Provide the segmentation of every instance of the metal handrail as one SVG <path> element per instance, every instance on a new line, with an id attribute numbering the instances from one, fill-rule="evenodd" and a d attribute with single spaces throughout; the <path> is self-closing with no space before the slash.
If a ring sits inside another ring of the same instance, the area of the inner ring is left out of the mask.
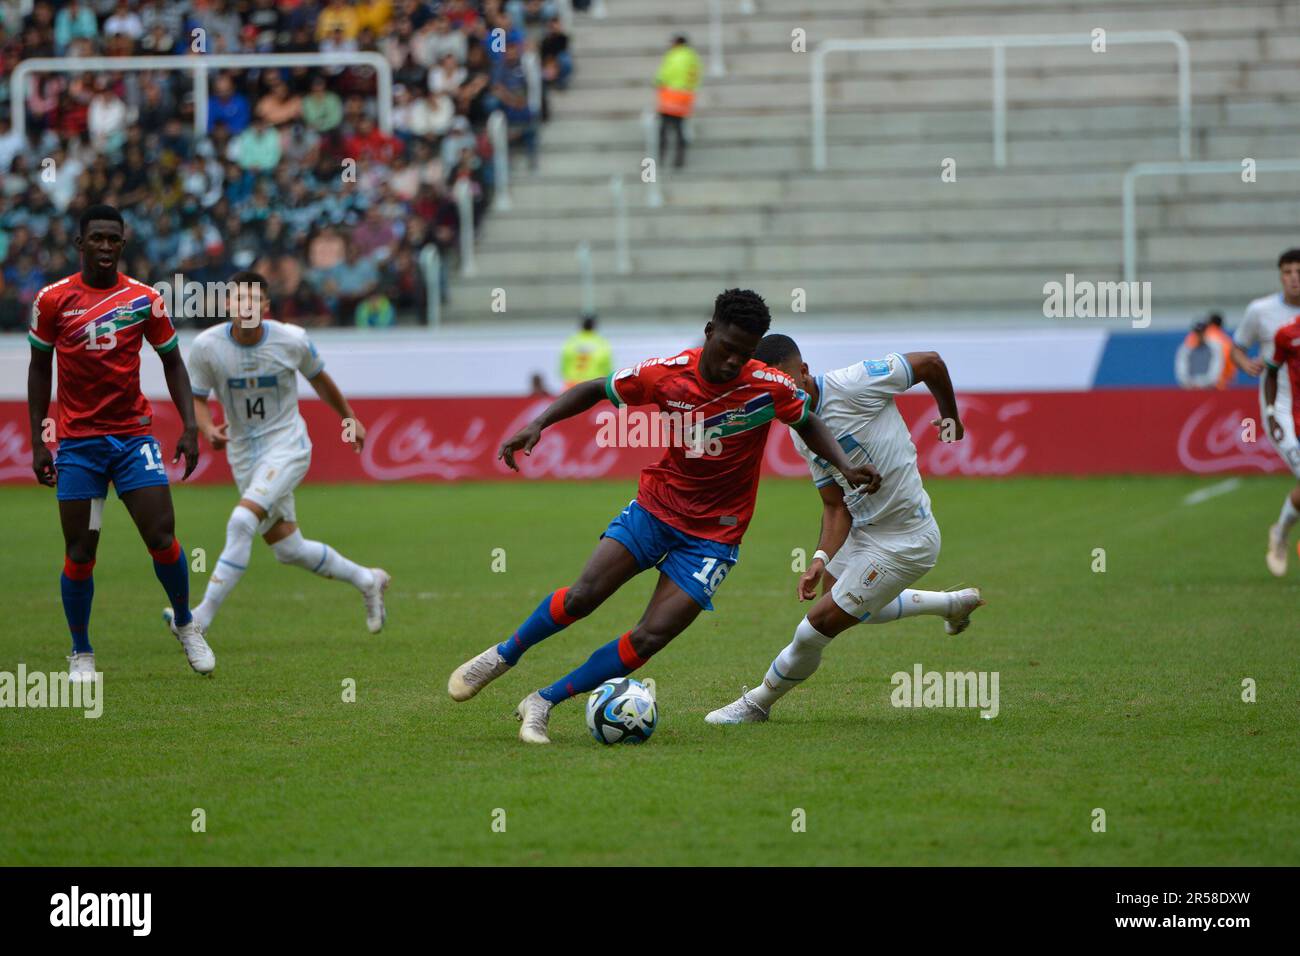
<path id="1" fill-rule="evenodd" d="M 1129 282 L 1137 281 L 1136 180 L 1144 176 L 1169 175 L 1201 175 L 1235 173 L 1240 174 L 1243 170 L 1242 161 L 1203 161 L 1199 162 L 1177 163 L 1146 162 L 1135 164 L 1126 172 L 1123 181 L 1123 237 L 1124 281 Z M 1300 160 L 1256 160 L 1254 166 L 1255 172 L 1300 172 Z"/>
<path id="2" fill-rule="evenodd" d="M 825 75 L 825 59 L 831 52 L 888 52 L 973 49 L 990 49 L 992 53 L 993 140 L 995 166 L 1006 167 L 1006 99 L 1005 48 L 1081 46 L 1090 49 L 1094 41 L 1092 34 L 1027 34 L 1011 35 L 900 38 L 829 39 L 818 44 L 812 53 L 810 69 L 812 129 L 811 133 L 813 169 L 821 171 L 827 167 Z M 1170 43 L 1176 47 L 1178 71 L 1179 154 L 1183 161 L 1189 160 L 1191 151 L 1191 106 L 1190 50 L 1186 38 L 1176 30 L 1106 32 L 1106 44 Z"/>

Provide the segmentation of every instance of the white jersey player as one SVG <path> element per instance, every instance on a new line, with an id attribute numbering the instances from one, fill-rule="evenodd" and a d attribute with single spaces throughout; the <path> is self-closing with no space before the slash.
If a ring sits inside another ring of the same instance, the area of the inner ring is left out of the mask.
<path id="1" fill-rule="evenodd" d="M 765 721 L 773 704 L 817 669 L 823 650 L 837 634 L 858 623 L 881 624 L 920 614 L 942 616 L 948 634 L 958 634 L 969 625 L 971 612 L 984 604 L 978 587 L 951 592 L 915 590 L 910 587 L 936 564 L 940 548 L 940 533 L 918 470 L 916 448 L 893 398 L 918 382 L 924 382 L 937 400 L 941 441 L 961 440 L 963 431 L 948 371 L 937 352 L 895 353 L 813 377 L 791 338 L 776 334 L 765 337 L 754 357 L 790 375 L 809 394 L 810 406 L 832 431 L 852 464 L 870 462 L 881 475 L 880 489 L 871 495 L 849 486 L 838 471 L 812 453 L 797 435 L 792 436 L 797 449 L 807 461 L 824 506 L 818 549 L 797 587 L 800 600 L 815 600 L 818 580 L 824 585 L 821 597 L 797 627 L 792 641 L 772 662 L 760 686 L 705 717 L 709 723 L 727 724 Z"/>
<path id="2" fill-rule="evenodd" d="M 225 449 L 241 497 L 227 523 L 225 547 L 211 573 L 203 601 L 192 613 L 205 632 L 248 566 L 254 536 L 260 534 L 280 562 L 351 583 L 363 595 L 369 632 L 379 633 L 385 621 L 384 593 L 391 578 L 383 569 L 361 567 L 322 542 L 305 539 L 296 522 L 294 490 L 308 472 L 312 447 L 298 404 L 297 375 L 304 375 L 322 399 L 346 421 L 345 437 L 359 453 L 364 442 L 365 430 L 330 376 L 303 328 L 271 320 L 265 280 L 256 273 L 242 272 L 233 276 L 228 323 L 210 327 L 196 337 L 187 356 L 198 427 L 216 450 Z M 215 426 L 208 403 L 209 397 L 220 401 L 225 421 Z"/>
<path id="3" fill-rule="evenodd" d="M 1300 317 L 1300 247 L 1283 252 L 1278 261 L 1282 292 L 1253 300 L 1247 308 L 1242 321 L 1234 336 L 1233 362 L 1248 374 L 1258 376 L 1273 357 L 1273 344 L 1277 331 Z M 1295 477 L 1300 481 L 1300 442 L 1296 433 L 1293 403 L 1300 400 L 1300 396 L 1293 396 L 1288 376 L 1278 376 L 1275 399 L 1270 407 L 1265 397 L 1263 377 L 1260 384 L 1261 421 L 1267 423 L 1271 420 L 1278 426 L 1268 428 L 1270 440 Z M 1300 516 L 1300 484 L 1296 485 L 1284 500 L 1278 521 L 1269 528 L 1266 563 L 1273 576 L 1283 576 L 1287 569 L 1289 532 Z M 1257 346 L 1258 353 L 1253 360 L 1246 354 Z"/>

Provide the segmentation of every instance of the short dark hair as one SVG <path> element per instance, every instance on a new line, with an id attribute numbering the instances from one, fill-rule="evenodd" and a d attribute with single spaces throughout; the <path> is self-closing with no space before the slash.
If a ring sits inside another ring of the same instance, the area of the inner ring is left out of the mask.
<path id="1" fill-rule="evenodd" d="M 1300 248 L 1292 248 L 1283 252 L 1279 258 L 1278 265 L 1279 269 L 1288 264 L 1300 262 Z"/>
<path id="2" fill-rule="evenodd" d="M 588 332 L 594 331 L 596 327 L 597 317 L 594 315 L 589 314 L 582 317 L 581 326 L 582 330 Z"/>
<path id="3" fill-rule="evenodd" d="M 765 301 L 756 292 L 736 288 L 726 290 L 718 295 L 715 301 L 712 321 L 735 325 L 750 333 L 761 335 L 766 334 L 770 326 L 771 316 Z"/>
<path id="4" fill-rule="evenodd" d="M 84 236 L 88 225 L 93 221 L 113 221 L 124 227 L 124 221 L 119 211 L 111 205 L 102 203 L 91 205 L 83 211 L 79 219 L 79 235 Z"/>
<path id="5" fill-rule="evenodd" d="M 765 336 L 760 342 L 755 353 L 754 358 L 770 366 L 777 366 L 788 358 L 800 354 L 798 346 L 793 339 L 786 335 L 778 333 L 774 333 Z"/>
<path id="6" fill-rule="evenodd" d="M 232 275 L 229 281 L 242 285 L 254 285 L 258 286 L 260 294 L 265 295 L 269 294 L 269 289 L 267 280 L 260 273 L 250 270 L 241 270 Z"/>

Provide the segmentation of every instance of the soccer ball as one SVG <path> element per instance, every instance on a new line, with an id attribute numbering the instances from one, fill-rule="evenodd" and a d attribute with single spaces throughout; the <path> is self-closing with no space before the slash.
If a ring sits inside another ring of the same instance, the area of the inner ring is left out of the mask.
<path id="1" fill-rule="evenodd" d="M 592 692 L 586 706 L 587 725 L 594 738 L 602 744 L 639 743 L 649 739 L 657 723 L 657 704 L 649 688 L 635 679 L 621 678 L 605 682 Z"/>

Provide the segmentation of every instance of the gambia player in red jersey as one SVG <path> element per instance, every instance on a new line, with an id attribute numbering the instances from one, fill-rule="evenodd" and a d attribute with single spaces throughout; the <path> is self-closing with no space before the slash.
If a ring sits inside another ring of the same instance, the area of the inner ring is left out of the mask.
<path id="1" fill-rule="evenodd" d="M 34 302 L 28 338 L 31 346 L 28 388 L 34 471 L 39 482 L 56 488 L 65 546 L 65 564 L 61 579 L 62 600 L 72 639 L 70 675 L 76 681 L 95 679 L 95 661 L 88 630 L 93 592 L 93 577 L 103 505 L 110 481 L 135 522 L 177 618 L 179 639 L 193 670 L 211 673 L 216 661 L 190 611 L 188 604 L 188 564 L 174 533 L 174 516 L 162 452 L 151 432 L 152 409 L 139 387 L 140 349 L 146 340 L 160 355 L 170 394 L 184 424 L 172 463 L 184 456 L 187 478 L 198 463 L 198 450 L 191 388 L 174 328 L 158 291 L 116 271 L 126 237 L 121 214 L 110 205 L 92 205 L 82 214 L 75 242 L 80 254 L 81 271 L 42 288 Z M 54 353 L 58 352 L 58 456 L 54 458 L 45 443 Z"/>
<path id="2" fill-rule="evenodd" d="M 1295 473 L 1300 474 L 1300 460 L 1297 456 L 1296 436 L 1300 434 L 1300 391 L 1300 314 L 1296 314 L 1288 323 L 1281 326 L 1273 336 L 1271 358 L 1266 360 L 1263 384 L 1263 401 L 1269 436 Z M 1266 557 L 1270 571 L 1276 576 L 1284 576 L 1286 567 L 1286 536 L 1300 511 L 1300 484 L 1296 484 L 1284 501 L 1279 521 L 1270 530 L 1270 545 Z M 1287 401 L 1279 403 L 1279 370 L 1286 376 L 1284 382 Z M 1276 556 L 1280 542 L 1281 557 Z"/>
<path id="3" fill-rule="evenodd" d="M 548 743 L 548 717 L 554 705 L 635 670 L 687 628 L 702 610 L 712 610 L 711 598 L 739 557 L 738 546 L 753 513 L 761 463 L 769 428 L 774 419 L 792 426 L 810 448 L 840 469 L 852 485 L 865 485 L 870 494 L 879 487 L 879 476 L 871 465 L 852 466 L 826 426 L 807 407 L 805 395 L 787 375 L 752 358 L 771 321 L 768 307 L 756 293 L 732 288 L 717 296 L 703 345 L 668 358 L 655 359 L 574 386 L 500 448 L 499 457 L 516 470 L 515 453 L 530 453 L 546 427 L 584 412 L 603 399 L 620 405 L 653 405 L 669 415 L 687 413 L 699 426 L 693 440 L 670 443 L 660 462 L 643 470 L 636 499 L 609 525 L 575 583 L 547 595 L 512 635 L 454 670 L 447 689 L 454 700 L 465 701 L 517 663 L 525 650 L 591 613 L 628 580 L 651 567 L 659 568 L 659 580 L 638 625 L 594 652 L 584 665 L 550 685 L 528 694 L 516 709 L 525 743 Z"/>

